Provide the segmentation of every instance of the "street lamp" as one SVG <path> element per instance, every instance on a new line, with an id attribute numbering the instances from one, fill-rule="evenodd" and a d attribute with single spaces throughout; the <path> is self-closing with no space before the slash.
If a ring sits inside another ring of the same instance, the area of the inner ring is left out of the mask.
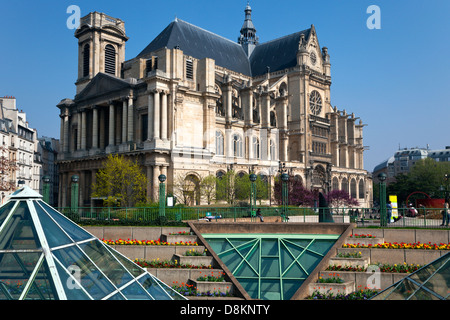
<path id="1" fill-rule="evenodd" d="M 252 173 L 251 173 L 249 177 L 249 178 L 251 182 L 251 191 L 250 195 L 251 213 L 252 218 L 254 215 L 254 211 L 256 207 L 256 187 L 255 182 L 257 179 L 257 178 L 256 174 Z"/>
<path id="2" fill-rule="evenodd" d="M 159 216 L 165 216 L 165 186 L 164 182 L 166 181 L 166 176 L 163 174 L 162 174 L 158 176 L 158 180 L 160 181 L 159 190 Z"/>
<path id="3" fill-rule="evenodd" d="M 382 172 L 378 176 L 378 178 L 380 182 L 379 186 L 380 200 L 380 218 L 381 226 L 386 226 L 387 224 L 387 220 L 386 199 L 386 186 L 385 182 L 386 178 L 386 174 Z"/>
<path id="4" fill-rule="evenodd" d="M 43 182 L 43 199 L 48 205 L 50 201 L 50 177 L 47 175 L 42 178 Z"/>
<path id="5" fill-rule="evenodd" d="M 289 176 L 286 168 L 285 163 L 281 163 L 281 160 L 279 163 L 279 171 L 281 175 L 282 187 L 282 213 L 283 221 L 287 216 L 288 198 L 289 194 L 288 187 Z"/>
<path id="6" fill-rule="evenodd" d="M 78 211 L 78 197 L 79 191 L 78 193 L 79 187 L 79 183 L 78 185 L 79 180 L 79 176 L 77 175 L 73 175 L 71 178 L 71 183 L 72 181 L 71 188 L 71 210 L 74 211 Z"/>

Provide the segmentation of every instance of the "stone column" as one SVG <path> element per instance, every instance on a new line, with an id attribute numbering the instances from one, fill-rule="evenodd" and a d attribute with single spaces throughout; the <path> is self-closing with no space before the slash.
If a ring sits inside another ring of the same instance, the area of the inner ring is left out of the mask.
<path id="1" fill-rule="evenodd" d="M 63 152 L 67 153 L 69 150 L 69 118 L 68 114 L 64 114 L 64 135 L 64 140 L 63 138 L 64 143 L 63 148 Z"/>
<path id="2" fill-rule="evenodd" d="M 263 92 L 262 96 L 261 115 L 261 124 L 263 128 L 269 128 L 270 126 L 270 97 L 269 92 Z"/>
<path id="3" fill-rule="evenodd" d="M 81 150 L 82 132 L 82 115 L 81 113 L 77 113 L 77 145 L 75 146 L 74 147 L 75 150 Z"/>
<path id="4" fill-rule="evenodd" d="M 93 149 L 97 149 L 98 147 L 98 108 L 99 107 L 95 106 L 93 108 L 93 116 L 92 143 L 92 147 Z"/>
<path id="5" fill-rule="evenodd" d="M 83 112 L 82 110 L 81 117 L 82 121 L 81 122 L 81 148 L 82 150 L 86 150 L 87 135 L 86 134 L 86 110 L 84 110 Z"/>
<path id="6" fill-rule="evenodd" d="M 109 108 L 109 145 L 107 146 L 114 146 L 115 144 L 115 128 L 114 109 L 114 105 L 111 101 Z"/>
<path id="7" fill-rule="evenodd" d="M 153 135 L 154 131 L 153 132 L 154 106 L 154 96 L 153 92 L 149 92 L 148 95 L 148 127 L 147 140 L 149 140 L 149 141 L 153 139 Z"/>
<path id="8" fill-rule="evenodd" d="M 167 122 L 167 92 L 165 91 L 162 92 L 161 101 L 161 139 L 166 140 L 167 140 L 167 127 L 168 129 Z"/>
<path id="9" fill-rule="evenodd" d="M 128 107 L 127 104 L 127 100 L 125 99 L 123 100 L 122 113 L 122 143 L 126 143 L 127 141 L 127 120 L 128 122 L 127 111 Z"/>
<path id="10" fill-rule="evenodd" d="M 153 174 L 152 181 L 153 189 L 152 191 L 153 201 L 157 201 L 158 200 L 159 192 L 159 182 L 158 177 L 160 174 L 160 168 L 158 165 L 154 165 L 153 168 Z"/>
<path id="11" fill-rule="evenodd" d="M 105 116 L 106 111 L 105 108 L 100 108 L 102 109 L 99 109 L 100 116 L 99 129 L 99 145 L 100 149 L 104 149 L 105 147 L 105 130 L 106 114 Z"/>
<path id="12" fill-rule="evenodd" d="M 160 137 L 160 93 L 159 91 L 155 91 L 154 96 L 154 108 L 153 127 L 153 138 L 155 139 L 159 139 Z"/>
<path id="13" fill-rule="evenodd" d="M 224 91 L 225 103 L 225 113 L 226 123 L 231 123 L 232 119 L 232 88 L 231 83 L 228 85 L 227 85 Z"/>
<path id="14" fill-rule="evenodd" d="M 127 137 L 129 142 L 132 142 L 134 139 L 134 114 L 133 97 L 129 96 L 128 99 L 128 117 L 127 121 L 128 125 Z"/>

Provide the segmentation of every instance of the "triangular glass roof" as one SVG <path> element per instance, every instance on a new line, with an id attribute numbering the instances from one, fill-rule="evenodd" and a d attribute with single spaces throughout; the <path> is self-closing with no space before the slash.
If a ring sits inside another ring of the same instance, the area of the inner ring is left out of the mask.
<path id="1" fill-rule="evenodd" d="M 0 209 L 0 300 L 185 300 L 185 298 L 123 255 L 111 248 L 44 202 L 41 195 L 26 186 L 12 194 L 9 199 Z"/>
<path id="2" fill-rule="evenodd" d="M 447 254 L 435 260 L 429 264 L 423 267 L 384 290 L 372 298 L 372 300 L 450 300 L 450 253 Z"/>
<path id="3" fill-rule="evenodd" d="M 272 300 L 290 300 L 295 293 L 335 243 L 339 236 L 332 234 L 327 235 L 309 234 L 250 234 L 202 234 L 214 251 L 246 291 L 253 299 Z"/>

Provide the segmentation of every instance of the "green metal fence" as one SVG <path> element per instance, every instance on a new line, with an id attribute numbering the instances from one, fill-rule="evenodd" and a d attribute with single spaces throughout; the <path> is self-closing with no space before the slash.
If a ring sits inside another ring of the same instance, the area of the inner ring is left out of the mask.
<path id="1" fill-rule="evenodd" d="M 375 226 L 381 226 L 380 211 L 376 208 L 319 208 L 297 207 L 288 207 L 288 219 L 281 220 L 292 222 L 320 222 L 320 214 L 329 213 L 334 222 L 353 222 L 362 227 Z M 115 208 L 109 207 L 92 208 L 88 207 L 80 207 L 75 209 L 67 208 L 58 208 L 58 210 L 76 222 L 103 221 L 140 222 L 145 223 L 157 220 L 160 216 L 158 207 Z M 212 221 L 216 219 L 227 219 L 231 221 L 237 221 L 242 218 L 260 219 L 252 214 L 250 207 L 165 207 L 165 216 L 168 221 L 181 221 L 206 219 Z M 391 216 L 395 217 L 384 227 L 421 227 L 425 228 L 448 227 L 448 219 L 443 221 L 442 208 L 419 208 L 415 212 L 407 208 L 401 208 Z M 271 207 L 259 206 L 263 217 L 278 216 L 282 217 L 282 207 Z"/>

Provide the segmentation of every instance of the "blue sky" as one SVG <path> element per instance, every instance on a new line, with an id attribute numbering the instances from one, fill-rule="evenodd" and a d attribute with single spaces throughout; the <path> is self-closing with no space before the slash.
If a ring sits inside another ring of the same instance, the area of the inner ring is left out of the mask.
<path id="1" fill-rule="evenodd" d="M 336 0 L 310 1 L 288 0 L 281 1 L 252 0 L 253 20 L 261 43 L 308 28 L 313 23 L 316 28 L 320 45 L 328 47 L 332 65 L 331 104 L 361 118 L 367 126 L 364 130 L 364 145 L 370 147 L 365 153 L 365 169 L 372 171 L 375 166 L 392 155 L 400 147 L 427 147 L 440 150 L 449 144 L 450 102 L 450 0 L 419 1 L 415 0 Z M 26 112 L 30 126 L 37 129 L 39 136 L 59 137 L 59 110 L 55 107 L 62 98 L 74 98 L 77 73 L 77 39 L 73 37 L 74 31 L 67 28 L 66 22 L 70 15 L 66 12 L 69 5 L 79 5 L 82 17 L 92 11 L 99 11 L 124 20 L 127 34 L 130 38 L 127 43 L 126 59 L 132 59 L 176 17 L 232 40 L 236 41 L 243 22 L 246 0 L 220 1 L 209 0 L 183 1 L 174 0 L 158 1 L 80 1 L 73 0 L 10 1 L 0 0 L 0 96 L 16 96 L 18 108 Z M 370 30 L 365 23 L 370 16 L 366 11 L 370 5 L 378 5 L 381 11 L 381 30 Z"/>

